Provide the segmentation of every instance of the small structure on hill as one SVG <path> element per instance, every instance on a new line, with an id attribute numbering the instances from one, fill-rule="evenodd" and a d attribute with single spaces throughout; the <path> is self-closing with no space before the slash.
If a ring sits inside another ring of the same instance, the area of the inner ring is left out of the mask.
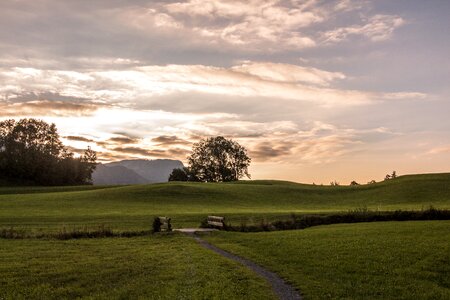
<path id="1" fill-rule="evenodd" d="M 171 218 L 167 217 L 155 217 L 153 223 L 153 232 L 172 231 L 171 222 Z"/>
<path id="2" fill-rule="evenodd" d="M 208 216 L 207 219 L 207 224 L 212 227 L 222 229 L 225 227 L 225 219 L 224 217 L 216 216 Z"/>

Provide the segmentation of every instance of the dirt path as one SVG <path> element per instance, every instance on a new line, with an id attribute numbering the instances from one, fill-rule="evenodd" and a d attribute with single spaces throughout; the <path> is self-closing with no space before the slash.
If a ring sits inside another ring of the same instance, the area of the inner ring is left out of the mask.
<path id="1" fill-rule="evenodd" d="M 265 278 L 271 285 L 273 290 L 278 297 L 282 300 L 298 300 L 302 298 L 298 291 L 288 284 L 276 274 L 261 267 L 253 262 L 230 253 L 214 246 L 199 237 L 192 234 L 197 241 L 204 247 L 213 251 L 227 258 L 231 259 L 244 265 L 252 270 L 256 273 Z"/>

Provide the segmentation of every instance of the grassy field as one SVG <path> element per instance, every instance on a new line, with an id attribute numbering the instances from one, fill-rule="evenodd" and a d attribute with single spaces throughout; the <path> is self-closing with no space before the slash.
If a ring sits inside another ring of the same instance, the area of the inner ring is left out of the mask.
<path id="1" fill-rule="evenodd" d="M 172 217 L 174 227 L 197 226 L 204 217 L 209 214 L 225 215 L 231 223 L 238 224 L 244 219 L 248 222 L 257 222 L 264 218 L 269 221 L 293 213 L 324 213 L 350 210 L 364 207 L 375 210 L 413 209 L 418 210 L 432 205 L 438 208 L 450 208 L 450 174 L 431 174 L 423 175 L 402 176 L 397 179 L 370 185 L 354 186 L 318 186 L 276 181 L 243 181 L 236 183 L 210 184 L 198 183 L 174 183 L 112 187 L 66 187 L 48 188 L 0 187 L 0 228 L 10 227 L 21 228 L 32 231 L 50 231 L 62 228 L 105 225 L 119 231 L 128 230 L 148 230 L 154 215 L 165 215 Z"/>
<path id="2" fill-rule="evenodd" d="M 69 298 L 110 299 L 275 299 L 267 283 L 242 266 L 201 247 L 192 238 L 178 234 L 136 238 L 118 238 L 86 239 L 65 241 L 49 240 L 0 240 L 0 299 L 65 299 Z"/>
<path id="3" fill-rule="evenodd" d="M 203 218 L 210 214 L 225 215 L 228 221 L 238 225 L 244 221 L 249 223 L 288 217 L 290 213 L 329 213 L 365 208 L 373 210 L 419 210 L 432 205 L 437 208 L 450 208 L 450 173 L 425 175 L 403 176 L 394 180 L 363 186 L 318 186 L 276 181 L 246 181 L 222 184 L 178 183 L 126 186 L 40 187 L 0 187 L 0 229 L 12 227 L 30 232 L 42 233 L 74 228 L 106 226 L 116 231 L 149 230 L 154 216 L 165 215 L 172 217 L 174 227 L 198 226 Z M 85 298 L 105 299 L 136 298 L 169 299 L 274 299 L 269 287 L 263 280 L 244 268 L 198 245 L 192 238 L 178 234 L 158 234 L 144 237 L 81 239 L 64 241 L 49 239 L 0 240 L 0 299 Z M 450 221 L 421 221 L 348 224 L 315 227 L 303 230 L 262 233 L 243 233 L 221 232 L 205 238 L 220 247 L 249 258 L 281 275 L 301 290 L 308 299 L 448 299 L 450 295 Z"/>
<path id="4" fill-rule="evenodd" d="M 316 227 L 303 230 L 263 233 L 240 233 L 220 232 L 204 238 L 219 247 L 252 260 L 278 273 L 302 291 L 306 299 L 450 299 L 450 221 L 422 221 L 418 222 L 390 222 L 334 225 Z"/>

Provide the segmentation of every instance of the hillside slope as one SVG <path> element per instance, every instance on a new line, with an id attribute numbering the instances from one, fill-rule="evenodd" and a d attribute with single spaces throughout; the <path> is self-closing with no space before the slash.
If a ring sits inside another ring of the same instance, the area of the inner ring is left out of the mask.
<path id="1" fill-rule="evenodd" d="M 151 217 L 157 215 L 167 215 L 173 217 L 175 224 L 196 225 L 207 214 L 224 214 L 231 220 L 236 220 L 278 216 L 293 213 L 319 213 L 362 208 L 377 210 L 414 209 L 419 210 L 432 205 L 439 208 L 450 208 L 450 174 L 406 175 L 392 180 L 371 185 L 355 186 L 318 186 L 279 181 L 243 181 L 235 183 L 170 183 L 102 188 L 87 190 L 61 192 L 54 188 L 35 190 L 31 193 L 20 194 L 16 187 L 16 194 L 7 193 L 8 189 L 0 188 L 0 227 L 4 225 L 10 226 L 35 224 L 37 223 L 51 226 L 65 224 L 107 224 L 119 228 L 142 228 L 149 225 Z"/>

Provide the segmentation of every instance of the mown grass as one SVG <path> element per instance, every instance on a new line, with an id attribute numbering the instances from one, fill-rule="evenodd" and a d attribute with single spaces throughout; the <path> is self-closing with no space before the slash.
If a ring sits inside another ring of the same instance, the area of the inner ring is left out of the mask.
<path id="1" fill-rule="evenodd" d="M 438 208 L 450 208 L 450 174 L 429 174 L 426 175 L 403 176 L 396 179 L 371 185 L 357 186 L 317 186 L 278 181 L 243 181 L 236 183 L 213 184 L 209 183 L 174 183 L 112 187 L 0 188 L 0 228 L 12 227 L 36 231 L 56 231 L 63 227 L 75 227 L 104 225 L 114 230 L 149 230 L 154 216 L 171 216 L 173 227 L 198 226 L 207 214 L 225 215 L 228 221 L 237 224 L 244 222 L 248 224 L 258 223 L 262 220 L 273 221 L 283 218 L 289 218 L 290 213 L 327 213 L 351 210 L 362 207 L 372 210 L 418 210 L 431 206 Z"/>
<path id="2" fill-rule="evenodd" d="M 107 299 L 274 299 L 274 296 L 266 282 L 245 268 L 214 253 L 199 246 L 192 238 L 178 234 L 159 234 L 145 237 L 86 239 L 64 241 L 52 240 L 0 240 L 0 299 L 65 299 L 70 298 Z"/>
<path id="3" fill-rule="evenodd" d="M 450 299 L 450 221 L 418 221 L 416 222 L 389 222 L 329 225 L 294 231 L 250 233 L 219 232 L 205 238 L 217 246 L 241 256 L 248 258 L 278 273 L 302 291 L 306 299 Z"/>

